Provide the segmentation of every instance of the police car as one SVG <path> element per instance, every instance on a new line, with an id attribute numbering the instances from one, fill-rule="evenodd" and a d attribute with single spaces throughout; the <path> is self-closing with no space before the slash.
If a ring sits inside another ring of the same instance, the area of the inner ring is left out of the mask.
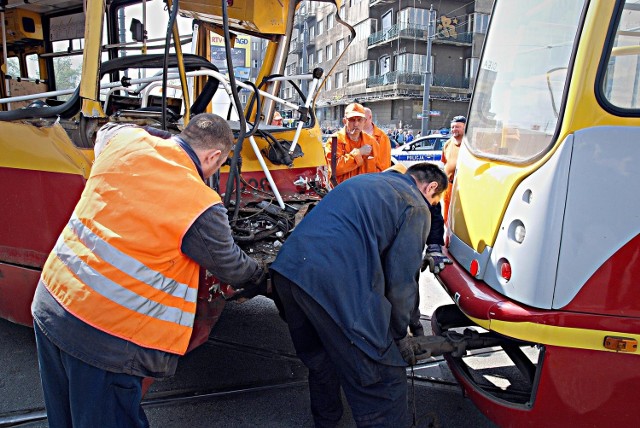
<path id="1" fill-rule="evenodd" d="M 391 150 L 392 164 L 401 163 L 407 167 L 420 162 L 431 162 L 443 169 L 443 164 L 441 160 L 442 156 L 442 148 L 449 137 L 441 134 L 434 134 L 418 138 L 411 142 Z"/>

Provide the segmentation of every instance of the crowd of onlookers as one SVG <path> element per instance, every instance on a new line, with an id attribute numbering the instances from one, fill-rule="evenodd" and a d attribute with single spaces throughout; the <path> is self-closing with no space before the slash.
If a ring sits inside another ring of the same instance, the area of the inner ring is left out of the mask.
<path id="1" fill-rule="evenodd" d="M 421 137 L 421 133 L 419 130 L 415 135 L 413 130 L 409 129 L 393 128 L 386 129 L 386 133 L 390 140 L 391 148 L 396 148 L 400 146 L 411 142 L 416 139 Z M 334 134 L 341 129 L 334 126 L 321 126 L 322 133 L 327 135 Z M 449 130 L 445 128 L 441 130 L 431 131 L 431 133 L 438 132 L 444 135 L 448 135 Z"/>

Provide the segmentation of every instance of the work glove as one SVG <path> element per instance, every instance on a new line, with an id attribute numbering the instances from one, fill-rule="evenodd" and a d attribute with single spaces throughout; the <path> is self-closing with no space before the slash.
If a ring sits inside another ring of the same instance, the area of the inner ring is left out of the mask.
<path id="1" fill-rule="evenodd" d="M 436 244 L 428 244 L 426 252 L 422 262 L 421 268 L 421 272 L 423 272 L 428 268 L 432 273 L 437 274 L 444 270 L 446 264 L 452 264 L 452 261 L 443 253 L 440 245 Z"/>
<path id="2" fill-rule="evenodd" d="M 416 365 L 416 359 L 413 345 L 411 336 L 407 335 L 402 339 L 394 341 L 395 342 L 404 360 L 411 366 Z"/>
<path id="3" fill-rule="evenodd" d="M 267 264 L 261 261 L 262 274 L 256 279 L 240 284 L 231 286 L 237 291 L 226 300 L 237 300 L 244 301 L 259 295 L 265 295 L 271 292 L 271 281 L 269 273 L 269 268 Z"/>

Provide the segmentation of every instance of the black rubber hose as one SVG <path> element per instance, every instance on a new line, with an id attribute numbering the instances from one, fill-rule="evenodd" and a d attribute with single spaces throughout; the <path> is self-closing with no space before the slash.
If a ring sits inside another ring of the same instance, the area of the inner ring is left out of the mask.
<path id="1" fill-rule="evenodd" d="M 235 106 L 238 111 L 238 115 L 240 123 L 240 127 L 238 137 L 234 149 L 234 153 L 231 161 L 229 175 L 227 182 L 224 198 L 224 206 L 229 209 L 230 200 L 234 182 L 239 175 L 238 166 L 238 161 L 242 148 L 243 143 L 246 133 L 246 122 L 244 113 L 240 111 L 240 104 L 234 72 L 231 54 L 230 35 L 228 19 L 227 0 L 222 0 L 223 26 L 225 42 L 225 50 L 227 67 L 230 85 Z M 236 200 L 238 200 L 241 189 L 239 185 L 236 189 L 237 195 Z"/>
<path id="2" fill-rule="evenodd" d="M 162 93 L 162 112 L 161 121 L 162 129 L 166 131 L 166 124 L 167 118 L 166 114 L 167 108 L 167 80 L 170 45 L 172 35 L 172 31 L 179 8 L 178 0 L 173 0 L 172 7 L 170 13 L 165 43 L 165 48 L 163 66 Z"/>

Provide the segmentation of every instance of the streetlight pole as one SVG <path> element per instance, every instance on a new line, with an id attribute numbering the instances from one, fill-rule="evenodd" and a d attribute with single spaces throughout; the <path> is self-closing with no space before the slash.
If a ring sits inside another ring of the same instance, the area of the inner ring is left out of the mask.
<path id="1" fill-rule="evenodd" d="M 430 111 L 429 101 L 431 80 L 431 54 L 432 42 L 434 35 L 434 16 L 433 6 L 431 5 L 428 16 L 427 56 L 424 83 L 422 114 L 421 127 L 421 135 L 424 136 L 428 135 Z"/>

